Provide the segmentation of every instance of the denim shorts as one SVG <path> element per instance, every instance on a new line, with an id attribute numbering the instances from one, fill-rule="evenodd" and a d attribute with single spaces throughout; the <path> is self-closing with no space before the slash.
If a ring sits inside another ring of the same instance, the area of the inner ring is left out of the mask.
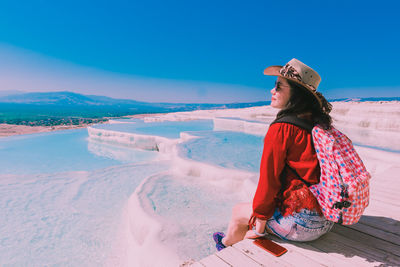
<path id="1" fill-rule="evenodd" d="M 298 213 L 295 212 L 291 215 L 284 217 L 277 208 L 272 217 L 267 221 L 267 225 L 271 231 L 281 238 L 281 239 L 293 241 L 310 241 L 314 240 L 318 238 L 324 234 L 330 231 L 334 224 L 334 222 L 326 220 L 324 216 L 312 211 L 305 209 L 303 209 Z"/>

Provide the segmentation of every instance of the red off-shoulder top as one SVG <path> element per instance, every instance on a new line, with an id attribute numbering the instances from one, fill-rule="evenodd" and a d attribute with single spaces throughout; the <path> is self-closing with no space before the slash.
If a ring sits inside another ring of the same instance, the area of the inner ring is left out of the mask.
<path id="1" fill-rule="evenodd" d="M 255 217 L 265 220 L 270 218 L 278 206 L 284 217 L 305 208 L 311 210 L 317 211 L 321 213 L 319 205 L 316 199 L 305 184 L 297 178 L 296 174 L 292 170 L 296 171 L 298 175 L 311 184 L 319 183 L 320 169 L 315 150 L 313 146 L 311 133 L 306 130 L 294 125 L 287 123 L 275 123 L 270 126 L 264 140 L 264 147 L 261 161 L 259 182 L 257 188 L 253 201 L 253 213 L 252 218 L 254 222 Z"/>

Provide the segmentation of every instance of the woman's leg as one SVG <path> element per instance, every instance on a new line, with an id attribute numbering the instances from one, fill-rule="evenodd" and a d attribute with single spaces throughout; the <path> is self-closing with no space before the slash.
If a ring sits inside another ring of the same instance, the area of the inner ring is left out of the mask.
<path id="1" fill-rule="evenodd" d="M 226 236 L 221 240 L 225 246 L 230 246 L 244 239 L 245 234 L 248 230 L 248 223 L 250 218 L 252 214 L 252 203 L 239 203 L 233 207 L 232 213 L 232 217 L 227 230 Z"/>

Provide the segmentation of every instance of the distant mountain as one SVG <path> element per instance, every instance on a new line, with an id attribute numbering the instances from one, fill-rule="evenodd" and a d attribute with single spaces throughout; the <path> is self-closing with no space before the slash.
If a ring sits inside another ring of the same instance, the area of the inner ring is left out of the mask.
<path id="1" fill-rule="evenodd" d="M 5 91 L 0 91 L 0 97 L 8 96 L 11 95 L 15 95 L 24 93 L 23 91 L 13 90 L 3 90 Z"/>
<path id="2" fill-rule="evenodd" d="M 143 102 L 125 99 L 115 99 L 110 97 L 94 95 L 85 95 L 66 91 L 60 92 L 47 92 L 25 93 L 18 91 L 0 91 L 0 103 L 29 104 L 38 105 L 61 106 L 73 106 L 88 107 L 113 106 L 113 108 L 135 108 L 144 107 L 148 108 L 152 107 L 156 108 L 175 109 L 186 109 L 190 110 L 199 109 L 222 108 L 239 108 L 266 105 L 270 102 L 264 101 L 248 103 L 211 104 L 187 103 L 157 103 Z M 400 101 L 400 97 L 369 97 L 367 98 L 350 98 L 330 99 L 331 102 L 340 101 L 347 102 L 354 101 L 358 102 L 373 101 Z"/>
<path id="3" fill-rule="evenodd" d="M 129 105 L 134 105 L 142 103 L 145 103 L 131 100 L 123 100 L 115 99 L 103 96 L 88 95 L 84 95 L 76 93 L 66 91 L 64 92 L 48 92 L 28 93 L 8 95 L 0 97 L 0 102 L 5 103 L 35 104 L 38 105 L 78 105 L 82 106 L 101 105 L 116 105 L 120 104 Z"/>
<path id="4" fill-rule="evenodd" d="M 347 98 L 331 99 L 328 101 L 333 102 L 365 102 L 370 101 L 374 102 L 383 101 L 400 101 L 400 97 L 368 97 L 366 98 Z"/>
<path id="5" fill-rule="evenodd" d="M 235 108 L 257 106 L 265 105 L 269 103 L 265 101 L 250 103 L 241 103 L 219 104 L 180 103 L 156 103 L 142 102 L 133 100 L 121 99 L 116 99 L 104 96 L 90 95 L 84 95 L 71 92 L 65 91 L 63 92 L 46 92 L 28 93 L 8 95 L 0 97 L 0 103 L 27 104 L 57 106 L 81 106 L 79 107 L 111 106 L 114 108 L 138 108 L 142 107 L 151 108 L 149 107 L 168 109 L 184 109 L 191 110 L 198 109 L 221 108 Z"/>

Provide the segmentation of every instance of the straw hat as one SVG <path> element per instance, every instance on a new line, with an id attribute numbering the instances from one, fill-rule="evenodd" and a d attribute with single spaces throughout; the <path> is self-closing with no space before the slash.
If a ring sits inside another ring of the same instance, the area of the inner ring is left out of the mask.
<path id="1" fill-rule="evenodd" d="M 287 79 L 297 83 L 301 85 L 310 91 L 316 98 L 322 107 L 322 103 L 316 92 L 319 84 L 321 80 L 321 78 L 318 73 L 311 68 L 300 61 L 294 58 L 288 62 L 285 66 L 273 66 L 267 67 L 264 71 L 264 75 L 275 76 L 279 76 Z"/>

